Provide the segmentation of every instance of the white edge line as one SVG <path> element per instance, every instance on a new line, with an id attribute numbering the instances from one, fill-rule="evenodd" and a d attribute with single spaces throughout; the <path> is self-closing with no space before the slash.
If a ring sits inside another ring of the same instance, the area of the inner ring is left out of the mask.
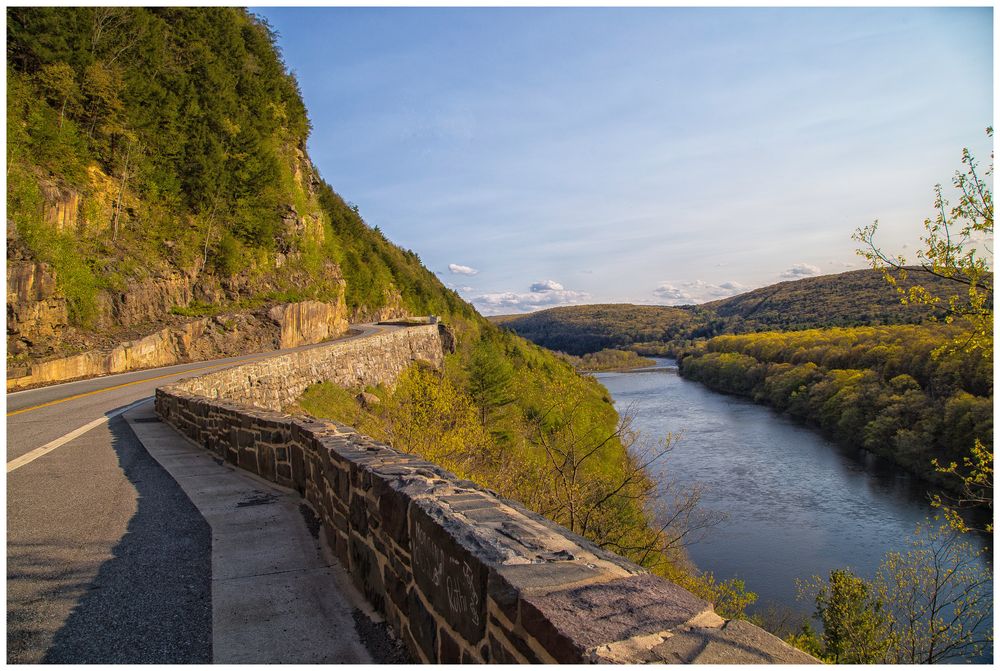
<path id="1" fill-rule="evenodd" d="M 128 405 L 115 410 L 76 429 L 65 435 L 6 463 L 6 470 L 8 474 L 73 440 L 78 437 L 139 405 L 147 402 L 154 397 L 149 396 L 138 400 Z"/>

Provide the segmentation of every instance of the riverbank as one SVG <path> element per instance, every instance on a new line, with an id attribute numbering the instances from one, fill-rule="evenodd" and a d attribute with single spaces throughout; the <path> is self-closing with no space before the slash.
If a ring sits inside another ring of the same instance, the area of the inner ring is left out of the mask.
<path id="1" fill-rule="evenodd" d="M 913 325 L 905 326 L 844 328 L 715 337 L 705 347 L 687 352 L 678 362 L 681 375 L 719 392 L 741 396 L 775 409 L 847 448 L 861 448 L 885 458 L 937 488 L 960 494 L 964 483 L 958 475 L 940 473 L 935 464 L 962 463 L 977 440 L 992 446 L 992 384 L 990 363 L 979 354 L 947 349 L 948 343 L 963 332 L 959 328 L 939 325 Z"/>
<path id="2" fill-rule="evenodd" d="M 635 416 L 634 427 L 650 438 L 674 435 L 673 450 L 653 474 L 664 482 L 701 487 L 701 507 L 728 515 L 728 519 L 686 550 L 698 569 L 712 572 L 719 579 L 741 578 L 760 598 L 748 611 L 759 616 L 793 613 L 802 621 L 812 613 L 815 604 L 798 599 L 794 581 L 847 566 L 862 576 L 873 576 L 884 553 L 905 548 L 918 524 L 937 512 L 928 503 L 924 483 L 874 455 L 839 446 L 781 414 L 744 398 L 719 394 L 698 383 L 680 377 L 672 360 L 660 359 L 653 370 L 597 374 L 619 408 L 630 406 Z M 987 542 L 974 537 L 980 548 Z"/>

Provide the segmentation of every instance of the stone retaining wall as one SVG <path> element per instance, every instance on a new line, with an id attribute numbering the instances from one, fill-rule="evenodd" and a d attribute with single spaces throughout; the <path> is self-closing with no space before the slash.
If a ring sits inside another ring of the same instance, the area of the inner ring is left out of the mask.
<path id="1" fill-rule="evenodd" d="M 443 663 L 478 662 L 521 663 L 628 662 L 807 663 L 816 661 L 745 621 L 723 621 L 707 602 L 510 501 L 412 455 L 403 454 L 336 423 L 286 415 L 274 410 L 296 397 L 307 382 L 322 377 L 347 385 L 389 382 L 414 358 L 440 365 L 442 340 L 436 326 L 419 326 L 276 357 L 158 388 L 155 408 L 162 419 L 229 462 L 301 493 L 319 514 L 326 539 L 370 603 L 385 616 L 418 661 Z"/>

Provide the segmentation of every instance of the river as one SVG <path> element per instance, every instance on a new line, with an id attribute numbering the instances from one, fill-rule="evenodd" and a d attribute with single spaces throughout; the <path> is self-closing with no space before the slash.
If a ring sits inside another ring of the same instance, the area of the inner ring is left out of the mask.
<path id="1" fill-rule="evenodd" d="M 635 427 L 648 438 L 676 435 L 673 451 L 654 467 L 654 477 L 704 487 L 702 506 L 725 514 L 728 518 L 687 550 L 698 569 L 712 571 L 718 579 L 740 577 L 760 597 L 750 613 L 775 605 L 809 613 L 814 604 L 797 599 L 795 579 L 828 575 L 831 569 L 850 566 L 858 575 L 872 577 L 884 553 L 893 550 L 904 551 L 918 523 L 934 513 L 920 481 L 861 451 L 842 448 L 769 408 L 716 392 L 679 376 L 674 360 L 658 359 L 655 368 L 595 375 L 608 388 L 620 413 L 630 408 L 635 416 Z M 969 536 L 981 548 L 984 539 Z"/>

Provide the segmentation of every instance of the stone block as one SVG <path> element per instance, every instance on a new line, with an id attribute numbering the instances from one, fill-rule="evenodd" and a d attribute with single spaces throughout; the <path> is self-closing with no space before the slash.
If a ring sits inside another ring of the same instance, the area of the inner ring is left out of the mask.
<path id="1" fill-rule="evenodd" d="M 514 649 L 526 661 L 533 664 L 544 663 L 526 641 L 508 626 L 490 614 L 489 623 L 489 634 L 499 640 L 503 639 L 505 649 Z"/>
<path id="2" fill-rule="evenodd" d="M 386 595 L 382 576 L 375 553 L 369 546 L 356 535 L 352 533 L 349 538 L 348 543 L 350 559 L 349 566 L 352 579 L 365 596 L 369 603 L 379 612 L 384 612 Z"/>
<path id="3" fill-rule="evenodd" d="M 461 514 L 476 524 L 499 523 L 510 518 L 510 513 L 499 508 L 496 503 L 492 508 L 475 508 L 462 511 Z"/>
<path id="4" fill-rule="evenodd" d="M 641 635 L 671 630 L 705 613 L 712 613 L 711 604 L 663 579 L 648 574 L 627 577 L 608 582 L 574 587 L 541 595 L 520 595 L 520 625 L 532 636 L 560 663 L 578 663 L 584 660 L 588 649 Z"/>
<path id="5" fill-rule="evenodd" d="M 497 664 L 515 665 L 523 662 L 511 651 L 491 632 L 489 636 L 489 641 L 490 663 Z"/>
<path id="6" fill-rule="evenodd" d="M 275 478 L 275 464 L 274 451 L 270 446 L 258 445 L 257 453 L 258 467 L 258 473 L 267 480 L 273 481 Z"/>
<path id="7" fill-rule="evenodd" d="M 392 483 L 384 480 L 378 480 L 372 493 L 377 499 L 377 513 L 382 523 L 385 534 L 402 547 L 408 547 L 410 542 L 408 519 L 409 497 L 395 488 Z"/>
<path id="8" fill-rule="evenodd" d="M 447 496 L 443 496 L 439 499 L 451 509 L 458 512 L 463 512 L 482 509 L 496 509 L 500 503 L 494 498 L 478 493 L 463 493 Z"/>
<path id="9" fill-rule="evenodd" d="M 439 627 L 438 631 L 439 639 L 439 650 L 437 660 L 439 664 L 458 664 L 462 662 L 462 649 L 450 634 L 443 627 Z"/>
<path id="10" fill-rule="evenodd" d="M 474 552 L 459 540 L 467 531 L 463 524 L 454 519 L 435 519 L 419 505 L 411 505 L 410 530 L 413 574 L 416 584 L 449 625 L 471 645 L 477 644 L 484 636 L 486 620 L 486 582 L 489 564 L 499 561 L 499 557 L 492 556 L 487 548 L 477 547 Z"/>
<path id="11" fill-rule="evenodd" d="M 368 521 L 367 503 L 364 496 L 360 493 L 355 491 L 351 493 L 349 512 L 349 521 L 353 530 L 357 533 L 363 536 L 367 535 L 369 530 Z"/>
<path id="12" fill-rule="evenodd" d="M 487 587 L 489 596 L 500 611 L 512 622 L 517 622 L 519 597 L 523 594 L 528 595 L 557 591 L 578 583 L 599 580 L 604 573 L 580 561 L 566 561 L 540 563 L 505 565 L 490 573 Z"/>
<path id="13" fill-rule="evenodd" d="M 390 601 L 398 608 L 402 611 L 406 611 L 408 607 L 408 585 L 406 581 L 389 568 L 388 566 L 383 567 L 383 578 L 385 589 Z"/>
<path id="14" fill-rule="evenodd" d="M 238 466 L 241 468 L 256 474 L 258 473 L 257 464 L 257 454 L 255 449 L 251 448 L 240 448 L 238 452 Z"/>
<path id="15" fill-rule="evenodd" d="M 304 460 L 302 449 L 299 444 L 291 444 L 289 450 L 289 460 L 291 464 L 292 480 L 295 489 L 300 493 L 304 492 L 305 478 Z"/>
<path id="16" fill-rule="evenodd" d="M 695 628 L 677 633 L 652 649 L 658 661 L 707 664 L 818 664 L 818 660 L 803 652 L 792 647 L 771 634 L 743 620 L 731 620 L 719 628 Z"/>
<path id="17" fill-rule="evenodd" d="M 420 598 L 417 590 L 411 589 L 408 595 L 408 605 L 407 610 L 409 622 L 409 629 L 414 639 L 427 659 L 432 663 L 438 663 L 436 644 L 437 634 L 437 624 L 432 613 L 427 609 Z"/>

